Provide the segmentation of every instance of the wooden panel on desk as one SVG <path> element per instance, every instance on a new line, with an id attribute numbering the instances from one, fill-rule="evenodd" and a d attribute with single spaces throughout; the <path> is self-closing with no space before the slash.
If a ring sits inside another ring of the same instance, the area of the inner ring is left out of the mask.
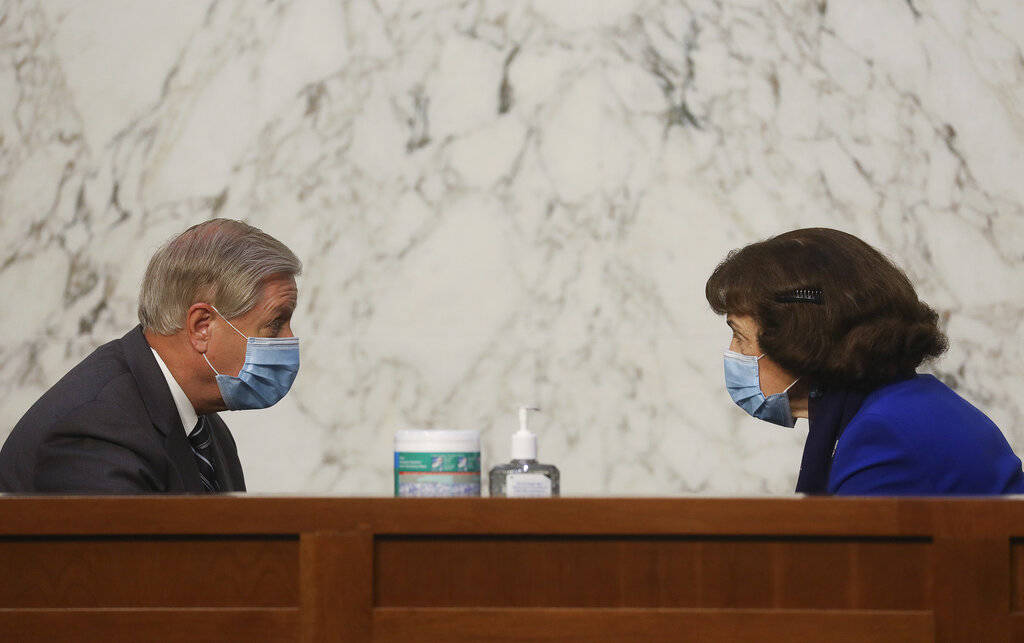
<path id="1" fill-rule="evenodd" d="M 932 603 L 929 542 L 922 539 L 755 538 L 751 537 L 597 537 L 538 536 L 528 537 L 390 536 L 376 538 L 374 560 L 375 605 L 381 607 L 604 607 L 827 608 L 913 610 L 928 609 Z"/>
<path id="2" fill-rule="evenodd" d="M 0 607 L 293 607 L 298 605 L 298 539 L 284 537 L 173 537 L 75 537 L 24 539 L 6 538 L 0 541 L 0 603 Z"/>
<path id="3" fill-rule="evenodd" d="M 1010 567 L 1011 585 L 1011 611 L 1016 612 L 1024 612 L 1024 539 L 1014 538 L 1010 540 L 1010 549 L 1011 563 Z"/>
<path id="4" fill-rule="evenodd" d="M 1024 614 L 1020 613 L 1014 613 L 1010 615 L 1010 635 L 1009 640 L 1018 643 L 1024 643 Z"/>
<path id="5" fill-rule="evenodd" d="M 21 643 L 52 643 L 56 641 L 72 641 L 76 643 L 110 643 L 114 641 L 159 641 L 163 643 L 247 643 L 296 641 L 298 637 L 298 608 L 243 609 L 147 609 L 129 608 L 125 609 L 32 609 L 22 610 L 0 609 L 0 633 L 5 641 Z"/>
<path id="6" fill-rule="evenodd" d="M 775 544 L 774 556 L 781 573 L 780 594 L 786 598 L 786 605 L 813 608 L 845 607 L 863 609 L 902 610 L 919 610 L 933 607 L 933 579 L 931 571 L 931 543 L 926 540 L 887 540 L 867 539 L 860 541 L 785 541 Z M 822 585 L 818 577 L 822 574 L 828 575 L 834 596 L 823 596 L 820 592 Z"/>
<path id="7" fill-rule="evenodd" d="M 827 641 L 831 643 L 866 643 L 877 642 L 922 643 L 935 640 L 932 614 L 921 611 L 801 610 L 711 609 L 532 609 L 378 608 L 374 614 L 374 642 L 379 643 L 404 643 L 410 640 L 476 642 L 524 643 L 531 642 L 572 643 L 670 642 L 733 643 L 740 641 Z"/>

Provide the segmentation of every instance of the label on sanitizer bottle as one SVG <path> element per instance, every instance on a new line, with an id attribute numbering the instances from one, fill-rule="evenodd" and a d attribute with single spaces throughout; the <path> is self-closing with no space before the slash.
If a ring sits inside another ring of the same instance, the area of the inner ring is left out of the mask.
<path id="1" fill-rule="evenodd" d="M 509 474 L 506 479 L 506 497 L 532 498 L 541 497 L 552 497 L 552 486 L 551 479 L 542 474 L 534 473 L 516 473 L 514 474 Z"/>

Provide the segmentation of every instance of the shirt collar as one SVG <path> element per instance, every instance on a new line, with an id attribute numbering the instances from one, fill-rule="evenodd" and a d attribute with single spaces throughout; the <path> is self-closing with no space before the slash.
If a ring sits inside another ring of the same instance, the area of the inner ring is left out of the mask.
<path id="1" fill-rule="evenodd" d="M 150 348 L 166 380 L 180 418 L 186 436 L 191 432 L 198 422 L 198 415 L 184 391 L 175 379 L 164 362 L 156 351 L 151 346 Z"/>

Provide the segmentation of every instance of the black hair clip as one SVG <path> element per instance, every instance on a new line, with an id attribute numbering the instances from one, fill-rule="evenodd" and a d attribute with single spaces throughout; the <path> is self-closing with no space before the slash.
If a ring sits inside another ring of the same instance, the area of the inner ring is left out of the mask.
<path id="1" fill-rule="evenodd" d="M 776 295 L 775 301 L 779 303 L 811 303 L 820 305 L 823 304 L 823 294 L 821 289 L 813 288 L 801 288 Z"/>

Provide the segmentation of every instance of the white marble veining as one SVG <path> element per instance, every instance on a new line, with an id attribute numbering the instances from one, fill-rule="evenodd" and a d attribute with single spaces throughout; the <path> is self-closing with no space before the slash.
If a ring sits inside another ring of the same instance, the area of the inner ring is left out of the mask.
<path id="1" fill-rule="evenodd" d="M 483 433 L 485 467 L 505 458 L 519 403 L 538 403 L 542 458 L 560 465 L 565 494 L 787 494 L 794 484 L 805 428 L 779 430 L 747 418 L 722 389 L 721 356 L 728 332 L 703 301 L 703 281 L 729 249 L 797 226 L 824 225 L 853 231 L 905 266 L 924 298 L 940 310 L 953 347 L 933 369 L 996 420 L 1018 450 L 1024 445 L 1024 82 L 1024 7 L 1016 0 L 818 0 L 802 2 L 670 0 L 349 0 L 135 2 L 131 0 L 8 0 L 0 4 L 0 325 L 0 438 L 39 394 L 93 348 L 134 326 L 136 291 L 150 253 L 169 236 L 211 215 L 244 218 L 288 243 L 306 263 L 295 326 L 303 341 L 303 366 L 292 393 L 272 410 L 228 414 L 252 490 L 390 494 L 393 431 L 413 427 L 476 428 Z"/>

